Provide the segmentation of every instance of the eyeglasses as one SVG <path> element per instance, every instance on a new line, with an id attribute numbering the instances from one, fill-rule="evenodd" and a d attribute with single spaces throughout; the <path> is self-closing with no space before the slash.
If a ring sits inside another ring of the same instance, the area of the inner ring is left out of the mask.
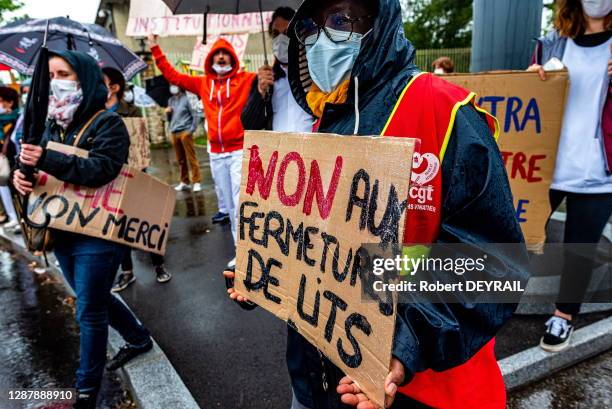
<path id="1" fill-rule="evenodd" d="M 352 37 L 356 23 L 372 18 L 374 16 L 368 15 L 356 18 L 352 18 L 342 13 L 334 13 L 327 16 L 322 27 L 311 18 L 305 18 L 298 21 L 295 26 L 296 37 L 301 44 L 305 46 L 310 46 L 315 44 L 319 37 L 322 29 L 330 40 L 336 43 L 348 41 Z"/>

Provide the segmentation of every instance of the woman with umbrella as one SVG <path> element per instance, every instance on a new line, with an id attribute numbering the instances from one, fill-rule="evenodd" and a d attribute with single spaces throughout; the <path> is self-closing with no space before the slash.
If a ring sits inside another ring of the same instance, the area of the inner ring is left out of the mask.
<path id="1" fill-rule="evenodd" d="M 103 186 L 117 177 L 128 156 L 129 135 L 119 115 L 104 110 L 108 92 L 97 63 L 90 55 L 73 51 L 51 52 L 49 60 L 50 86 L 52 94 L 49 98 L 48 117 L 40 145 L 24 143 L 19 157 L 21 164 L 43 171 L 62 181 L 76 185 L 94 188 Z M 119 265 L 127 249 L 119 244 L 75 233 L 52 231 L 56 244 L 55 255 L 68 282 L 77 295 L 77 318 L 80 328 L 80 363 L 76 376 L 77 401 L 74 408 L 94 408 L 104 369 L 109 324 L 121 334 L 128 344 L 118 353 L 108 365 L 108 369 L 116 369 L 134 357 L 151 349 L 153 344 L 147 330 L 137 322 L 132 314 L 110 291 Z M 89 156 L 84 159 L 45 148 L 50 141 L 75 146 L 89 151 Z M 26 196 L 33 190 L 33 183 L 27 179 L 24 171 L 16 170 L 12 182 L 19 193 Z"/>

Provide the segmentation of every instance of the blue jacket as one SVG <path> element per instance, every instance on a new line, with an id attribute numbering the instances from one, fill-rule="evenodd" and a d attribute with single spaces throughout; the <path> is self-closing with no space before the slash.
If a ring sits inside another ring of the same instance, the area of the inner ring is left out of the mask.
<path id="1" fill-rule="evenodd" d="M 444 243 L 468 243 L 477 247 L 486 243 L 520 243 L 518 254 L 496 254 L 502 268 L 492 268 L 487 274 L 505 277 L 524 278 L 525 274 L 520 264 L 528 259 L 523 237 L 516 217 L 508 180 L 499 149 L 482 115 L 468 105 L 458 111 L 451 139 L 442 165 L 443 179 L 442 222 L 438 241 Z M 318 132 L 344 134 L 379 135 L 408 81 L 419 71 L 414 63 L 415 50 L 404 36 L 399 2 L 395 0 L 378 0 L 379 12 L 371 34 L 366 37 L 352 72 L 347 102 L 343 104 L 326 104 Z M 393 353 L 404 365 L 408 382 L 416 372 L 432 369 L 442 371 L 464 363 L 486 344 L 512 315 L 516 304 L 468 304 L 459 302 L 455 304 L 399 304 Z M 311 409 L 343 408 L 335 389 L 343 373 L 293 329 L 289 328 L 287 352 L 287 363 L 295 395 L 299 402 Z M 289 51 L 289 80 L 296 100 L 306 109 L 306 93 L 311 84 L 303 48 L 294 36 L 294 22 L 289 29 L 291 39 Z M 394 407 L 415 408 L 423 405 L 399 397 Z M 305 0 L 293 22 L 313 6 L 314 0 Z M 355 94 L 359 96 L 356 116 Z"/>

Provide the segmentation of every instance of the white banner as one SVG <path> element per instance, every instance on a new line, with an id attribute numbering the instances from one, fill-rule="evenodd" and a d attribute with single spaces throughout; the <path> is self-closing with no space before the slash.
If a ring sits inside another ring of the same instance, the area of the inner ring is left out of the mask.
<path id="1" fill-rule="evenodd" d="M 220 38 L 223 38 L 232 44 L 240 61 L 242 61 L 247 45 L 249 37 L 249 33 L 245 34 L 237 34 L 209 35 L 207 37 L 207 44 L 202 44 L 202 36 L 197 37 L 197 38 L 192 55 L 191 68 L 197 70 L 203 70 L 205 60 L 215 42 Z"/>
<path id="2" fill-rule="evenodd" d="M 163 36 L 201 36 L 203 32 L 203 14 L 181 15 L 173 15 L 169 8 L 160 0 L 131 0 L 129 16 L 126 32 L 126 36 L 143 37 L 151 33 Z M 209 14 L 207 21 L 207 31 L 208 35 L 254 33 L 261 32 L 261 18 L 259 13 L 247 13 L 238 15 L 224 14 Z M 266 30 L 273 14 L 271 11 L 263 13 L 264 26 Z"/>

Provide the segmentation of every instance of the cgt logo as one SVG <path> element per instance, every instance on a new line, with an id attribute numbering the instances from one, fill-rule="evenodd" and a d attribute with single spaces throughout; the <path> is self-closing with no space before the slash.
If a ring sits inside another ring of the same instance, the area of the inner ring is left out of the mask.
<path id="1" fill-rule="evenodd" d="M 16 51 L 21 54 L 25 54 L 29 48 L 30 48 L 38 42 L 38 38 L 33 38 L 23 37 L 19 40 L 19 44 L 15 49 Z"/>
<path id="2" fill-rule="evenodd" d="M 436 177 L 440 169 L 440 161 L 434 154 L 430 153 L 421 154 L 417 152 L 414 154 L 413 161 L 413 169 L 411 177 L 412 184 L 409 191 L 410 198 L 415 200 L 420 204 L 424 204 L 428 201 L 433 201 L 433 185 L 426 185 Z"/>

